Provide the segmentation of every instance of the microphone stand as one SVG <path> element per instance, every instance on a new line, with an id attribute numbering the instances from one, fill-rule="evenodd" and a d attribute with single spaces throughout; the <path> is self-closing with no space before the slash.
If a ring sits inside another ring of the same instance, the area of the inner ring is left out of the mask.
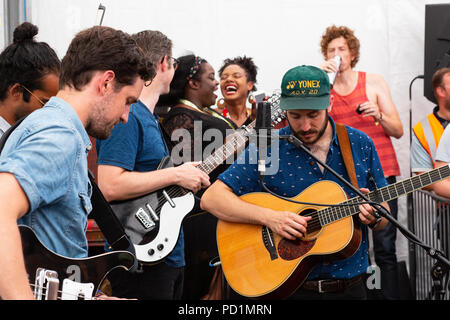
<path id="1" fill-rule="evenodd" d="M 408 239 L 425 250 L 429 256 L 437 261 L 432 269 L 433 280 L 442 282 L 442 278 L 450 271 L 450 261 L 446 258 L 442 252 L 426 244 L 414 234 L 404 227 L 394 218 L 390 214 L 382 205 L 378 204 L 373 206 L 377 213 L 373 215 L 378 218 L 381 216 L 387 219 L 391 223 Z M 279 139 L 286 140 L 297 148 L 302 150 L 317 161 L 321 165 L 340 180 L 344 184 L 347 186 L 363 199 L 368 202 L 373 202 L 364 194 L 325 163 L 316 157 L 298 138 L 292 134 L 288 135 L 278 136 Z M 441 290 L 438 293 L 443 297 L 443 291 L 445 295 L 445 290 Z"/>

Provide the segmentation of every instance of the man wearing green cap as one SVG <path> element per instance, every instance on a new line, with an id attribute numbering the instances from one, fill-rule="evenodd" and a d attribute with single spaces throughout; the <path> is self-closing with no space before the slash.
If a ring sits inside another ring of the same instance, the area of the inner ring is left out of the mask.
<path id="1" fill-rule="evenodd" d="M 336 133 L 336 125 L 328 113 L 332 106 L 333 98 L 330 94 L 330 84 L 327 74 L 321 69 L 311 66 L 299 66 L 289 70 L 282 79 L 281 90 L 280 107 L 286 111 L 288 126 L 279 130 L 279 136 L 294 135 L 319 159 L 323 161 L 345 179 L 350 180 L 344 163 Z M 302 216 L 288 211 L 278 211 L 258 206 L 244 201 L 238 197 L 251 192 L 263 191 L 257 169 L 257 148 L 252 143 L 235 163 L 219 176 L 218 180 L 206 191 L 201 200 L 201 207 L 222 220 L 234 222 L 265 225 L 274 232 L 290 240 L 303 237 L 311 217 Z M 371 206 L 364 204 L 359 206 L 358 223 L 362 224 L 362 239 L 358 249 L 352 256 L 343 260 L 325 261 L 316 265 L 309 274 L 305 282 L 291 297 L 295 299 L 366 299 L 365 283 L 361 279 L 369 267 L 368 258 L 367 224 L 374 229 L 382 229 L 388 222 L 383 218 L 379 221 L 371 214 L 375 211 Z M 318 164 L 314 158 L 285 140 L 280 140 L 278 146 L 279 162 L 276 174 L 264 176 L 264 184 L 273 192 L 284 197 L 295 197 L 316 182 L 330 180 L 340 185 L 350 198 L 357 196 L 351 189 L 341 183 L 335 176 Z M 374 144 L 366 134 L 350 127 L 346 127 L 350 143 L 358 185 L 364 193 L 372 188 L 371 179 L 379 189 L 387 185 Z M 273 150 L 268 148 L 266 157 L 270 158 Z"/>

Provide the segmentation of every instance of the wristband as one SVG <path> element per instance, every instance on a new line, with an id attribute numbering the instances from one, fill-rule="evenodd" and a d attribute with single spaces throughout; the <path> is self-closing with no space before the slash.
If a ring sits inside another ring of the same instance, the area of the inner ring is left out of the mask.
<path id="1" fill-rule="evenodd" d="M 368 224 L 368 227 L 373 230 L 373 229 L 377 227 L 381 221 L 381 218 L 378 219 L 374 222 L 370 224 Z"/>

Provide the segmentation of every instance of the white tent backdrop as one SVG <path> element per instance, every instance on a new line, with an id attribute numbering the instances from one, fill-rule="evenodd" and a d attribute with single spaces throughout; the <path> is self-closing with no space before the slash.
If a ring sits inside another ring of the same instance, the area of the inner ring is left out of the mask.
<path id="1" fill-rule="evenodd" d="M 48 42 L 62 59 L 73 36 L 79 31 L 98 23 L 100 19 L 97 9 L 100 3 L 106 7 L 103 25 L 120 29 L 132 33 L 146 29 L 159 30 L 174 41 L 174 56 L 178 56 L 187 50 L 206 58 L 218 71 L 224 59 L 242 55 L 253 57 L 259 69 L 257 88 L 269 94 L 279 88 L 282 75 L 293 66 L 305 64 L 320 65 L 322 61 L 319 43 L 325 28 L 331 24 L 346 25 L 354 30 L 361 43 L 361 57 L 356 69 L 381 74 L 388 83 L 404 127 L 404 137 L 393 141 L 401 169 L 402 178 L 409 177 L 409 114 L 412 107 L 412 123 L 416 122 L 432 110 L 433 105 L 423 96 L 423 79 L 414 83 L 411 103 L 409 99 L 409 85 L 412 79 L 424 72 L 425 4 L 448 3 L 450 1 L 400 0 L 339 0 L 317 0 L 313 1 L 287 0 L 132 0 L 125 1 L 111 0 L 94 1 L 90 0 L 32 0 L 31 21 L 39 26 L 38 40 Z M 407 242 L 403 235 L 397 235 L 398 260 L 408 260 Z M 406 196 L 399 199 L 399 222 L 407 226 Z"/>

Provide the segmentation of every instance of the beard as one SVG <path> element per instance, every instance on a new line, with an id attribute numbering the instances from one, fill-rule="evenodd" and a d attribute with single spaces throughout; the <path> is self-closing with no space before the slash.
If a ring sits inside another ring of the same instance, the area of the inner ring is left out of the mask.
<path id="1" fill-rule="evenodd" d="M 312 145 L 314 144 L 321 139 L 325 132 L 329 121 L 328 117 L 328 111 L 327 109 L 324 122 L 320 130 L 313 130 L 303 131 L 299 130 L 294 132 L 294 135 L 305 144 L 308 145 Z M 311 134 L 316 134 L 317 136 L 312 140 L 308 140 L 308 139 L 304 137 Z"/>
<path id="2" fill-rule="evenodd" d="M 110 104 L 106 101 L 100 105 L 92 106 L 92 111 L 88 119 L 85 127 L 88 134 L 93 137 L 97 139 L 103 140 L 108 139 L 112 131 L 115 126 L 119 121 L 112 121 L 107 118 L 108 112 L 108 105 Z"/>
<path id="3" fill-rule="evenodd" d="M 101 140 L 105 140 L 108 139 L 115 125 L 115 124 L 111 125 L 109 122 L 109 124 L 105 123 L 102 124 L 101 122 L 97 121 L 89 121 L 86 126 L 86 130 L 88 134 L 94 138 Z"/>

